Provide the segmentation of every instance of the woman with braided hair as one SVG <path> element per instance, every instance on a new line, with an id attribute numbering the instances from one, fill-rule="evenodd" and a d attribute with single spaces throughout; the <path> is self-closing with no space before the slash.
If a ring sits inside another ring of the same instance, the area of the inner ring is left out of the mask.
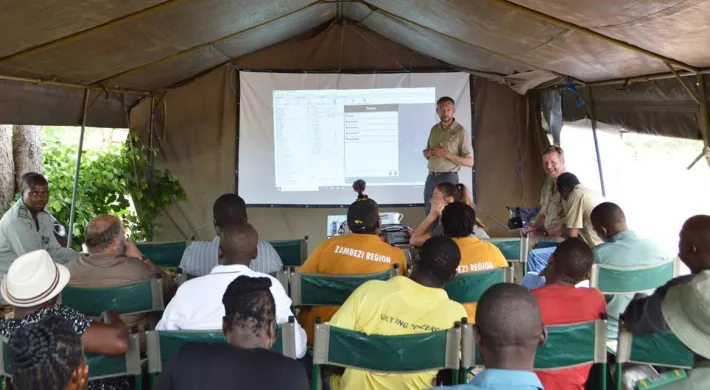
<path id="1" fill-rule="evenodd" d="M 28 325 L 19 329 L 9 341 L 7 355 L 9 370 L 12 377 L 12 388 L 16 390 L 86 390 L 88 379 L 88 367 L 83 356 L 80 336 L 74 331 L 71 324 L 58 317 L 48 317 L 40 322 Z"/>

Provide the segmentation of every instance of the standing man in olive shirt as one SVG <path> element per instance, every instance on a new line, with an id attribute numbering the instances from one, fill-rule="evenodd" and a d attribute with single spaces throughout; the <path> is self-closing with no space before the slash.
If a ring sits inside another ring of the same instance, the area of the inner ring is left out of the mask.
<path id="1" fill-rule="evenodd" d="M 425 211 L 428 216 L 431 206 L 431 200 L 435 186 L 447 182 L 459 184 L 458 172 L 461 166 L 473 167 L 474 161 L 471 136 L 454 118 L 455 110 L 455 101 L 450 97 L 441 97 L 437 102 L 437 112 L 441 121 L 432 127 L 430 133 L 426 147 L 423 151 L 423 155 L 428 161 L 428 167 L 429 173 L 425 182 L 424 197 Z"/>

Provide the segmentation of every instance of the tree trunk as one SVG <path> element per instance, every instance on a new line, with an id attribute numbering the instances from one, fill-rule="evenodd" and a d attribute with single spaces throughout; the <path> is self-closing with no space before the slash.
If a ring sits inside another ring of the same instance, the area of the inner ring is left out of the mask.
<path id="1" fill-rule="evenodd" d="M 14 165 L 12 143 L 12 129 L 10 125 L 0 125 L 0 215 L 4 214 L 11 206 L 13 201 L 15 192 Z"/>
<path id="2" fill-rule="evenodd" d="M 42 173 L 41 126 L 19 125 L 13 125 L 13 151 L 15 171 L 15 179 L 16 187 L 19 191 L 21 177 L 28 172 L 33 172 Z"/>

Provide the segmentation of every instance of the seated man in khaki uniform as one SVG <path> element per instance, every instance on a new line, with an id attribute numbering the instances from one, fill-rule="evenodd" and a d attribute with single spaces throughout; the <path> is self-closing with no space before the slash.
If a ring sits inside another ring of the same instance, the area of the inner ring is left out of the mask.
<path id="1" fill-rule="evenodd" d="M 120 286 L 149 280 L 157 277 L 161 273 L 164 297 L 167 302 L 174 295 L 176 287 L 171 277 L 143 255 L 138 249 L 135 244 L 126 240 L 125 232 L 119 219 L 113 216 L 105 215 L 100 215 L 90 222 L 85 231 L 86 245 L 88 249 L 89 255 L 71 260 L 66 266 L 71 272 L 70 286 L 91 287 Z M 138 326 L 141 335 L 147 324 L 153 330 L 160 318 L 160 313 L 147 313 L 122 317 L 128 328 Z"/>

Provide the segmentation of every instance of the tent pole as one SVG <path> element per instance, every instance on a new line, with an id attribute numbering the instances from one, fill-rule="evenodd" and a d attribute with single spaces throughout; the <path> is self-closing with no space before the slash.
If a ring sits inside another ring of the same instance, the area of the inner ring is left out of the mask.
<path id="1" fill-rule="evenodd" d="M 710 166 L 710 140 L 708 136 L 710 132 L 710 115 L 708 112 L 708 102 L 707 89 L 703 74 L 697 74 L 697 81 L 700 93 L 699 99 L 700 103 L 699 106 L 700 126 L 699 126 L 702 138 L 704 142 L 704 154 L 707 162 Z"/>
<path id="2" fill-rule="evenodd" d="M 87 115 L 90 90 L 87 88 L 84 93 L 84 97 L 82 113 L 81 129 L 75 171 L 72 194 L 72 198 L 70 212 L 70 219 L 69 223 L 67 247 L 72 248 L 73 232 L 73 228 L 75 220 L 76 204 L 81 161 L 83 149 L 83 143 L 87 119 Z"/>
<path id="3" fill-rule="evenodd" d="M 590 113 L 592 125 L 593 135 L 596 155 L 599 175 L 601 187 L 602 195 L 606 197 L 606 192 L 601 159 L 597 134 L 597 124 L 593 96 L 592 87 L 589 87 L 589 97 Z"/>
<path id="4" fill-rule="evenodd" d="M 698 96 L 689 86 L 681 76 L 678 72 L 670 63 L 666 62 L 666 65 L 670 70 L 673 75 L 694 101 L 696 102 L 696 104 L 700 105 L 700 100 Z"/>
<path id="5" fill-rule="evenodd" d="M 150 104 L 151 108 L 150 124 L 149 137 L 149 181 L 152 180 L 154 161 L 153 145 L 154 137 L 154 129 L 155 107 L 155 98 L 151 94 L 151 100 Z"/>

